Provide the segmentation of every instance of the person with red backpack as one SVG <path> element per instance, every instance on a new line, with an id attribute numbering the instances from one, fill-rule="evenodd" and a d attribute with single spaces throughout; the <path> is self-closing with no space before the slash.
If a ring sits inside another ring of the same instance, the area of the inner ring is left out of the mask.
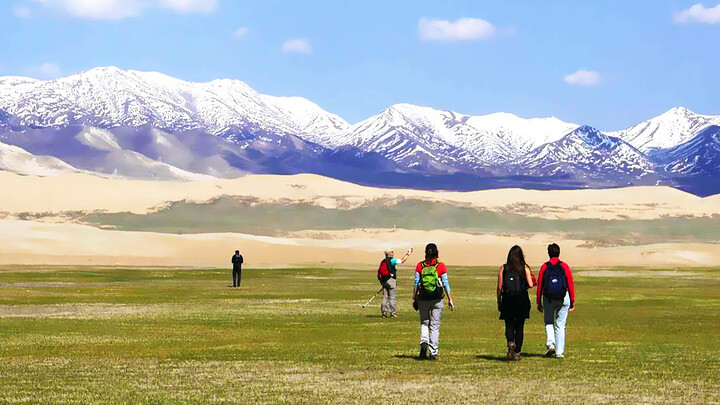
<path id="1" fill-rule="evenodd" d="M 446 265 L 438 260 L 439 254 L 436 244 L 430 242 L 425 249 L 425 260 L 417 264 L 415 274 L 413 300 L 413 308 L 419 312 L 421 326 L 420 349 L 419 359 L 435 360 L 438 352 L 440 321 L 443 308 L 443 297 L 447 295 L 449 308 L 454 310 L 454 302 L 450 292 Z"/>
<path id="2" fill-rule="evenodd" d="M 564 358 L 565 344 L 565 329 L 568 313 L 575 310 L 575 291 L 573 278 L 569 265 L 559 260 L 560 248 L 556 243 L 548 245 L 549 261 L 541 266 L 538 277 L 537 300 L 537 310 L 544 313 L 544 318 L 547 338 L 546 343 L 547 348 L 545 356 L 550 357 Z"/>
<path id="3" fill-rule="evenodd" d="M 396 265 L 404 263 L 412 252 L 412 248 L 410 248 L 402 259 L 394 259 L 394 250 L 385 250 L 385 257 L 379 265 L 377 277 L 381 284 L 383 293 L 383 298 L 381 304 L 381 311 L 382 317 L 396 318 L 396 307 L 395 303 L 396 299 Z"/>
<path id="4" fill-rule="evenodd" d="M 524 337 L 524 321 L 529 318 L 531 306 L 527 291 L 535 285 L 535 278 L 525 260 L 523 252 L 520 246 L 515 245 L 509 251 L 506 263 L 501 267 L 498 275 L 497 294 L 498 309 L 500 313 L 500 319 L 505 321 L 505 332 L 507 343 L 507 361 L 519 361 Z"/>

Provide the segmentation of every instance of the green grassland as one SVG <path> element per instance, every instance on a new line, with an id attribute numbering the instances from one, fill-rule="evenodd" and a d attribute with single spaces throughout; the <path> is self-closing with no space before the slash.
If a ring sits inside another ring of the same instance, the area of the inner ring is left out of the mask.
<path id="1" fill-rule="evenodd" d="M 232 232 L 279 236 L 293 231 L 310 230 L 340 230 L 356 228 L 391 228 L 395 225 L 415 230 L 445 229 L 473 233 L 527 234 L 534 233 L 556 233 L 579 239 L 592 241 L 599 245 L 628 245 L 670 242 L 691 242 L 720 243 L 720 217 L 671 217 L 648 220 L 617 219 L 613 220 L 586 219 L 566 220 L 552 220 L 509 213 L 487 211 L 446 203 L 410 199 L 375 201 L 362 206 L 349 209 L 331 209 L 305 203 L 298 204 L 264 203 L 253 199 L 222 197 L 206 203 L 175 202 L 164 208 L 148 214 L 116 213 L 93 213 L 86 215 L 74 213 L 75 218 L 97 226 L 107 226 L 122 230 L 179 233 Z"/>
<path id="2" fill-rule="evenodd" d="M 543 359 L 544 333 L 540 314 L 534 310 L 526 327 L 524 358 L 516 364 L 503 361 L 505 346 L 502 321 L 498 320 L 494 298 L 495 268 L 449 268 L 457 309 L 443 313 L 439 362 L 416 361 L 419 334 L 418 317 L 410 306 L 411 274 L 407 268 L 399 272 L 399 318 L 381 319 L 377 306 L 364 309 L 359 306 L 378 288 L 373 269 L 313 268 L 277 269 L 245 269 L 242 288 L 230 288 L 231 273 L 224 269 L 203 269 L 0 266 L 0 402 L 17 403 L 364 403 L 718 403 L 720 397 L 720 269 L 576 269 L 577 308 L 568 319 L 566 360 Z"/>

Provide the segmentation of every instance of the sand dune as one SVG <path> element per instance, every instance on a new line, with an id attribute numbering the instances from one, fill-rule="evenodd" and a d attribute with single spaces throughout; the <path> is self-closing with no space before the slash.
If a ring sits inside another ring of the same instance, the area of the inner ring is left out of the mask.
<path id="1" fill-rule="evenodd" d="M 84 174 L 73 174 L 54 177 L 22 176 L 0 171 L 0 187 L 7 191 L 0 199 L 0 211 L 12 214 L 24 212 L 92 211 L 125 212 L 143 213 L 172 201 L 187 200 L 201 202 L 223 195 L 256 197 L 265 201 L 307 202 L 330 208 L 356 206 L 372 200 L 390 198 L 414 198 L 463 204 L 473 207 L 552 219 L 596 218 L 607 219 L 628 218 L 647 219 L 665 216 L 707 215 L 720 214 L 720 195 L 702 198 L 668 187 L 638 187 L 600 190 L 548 191 L 531 191 L 516 189 L 507 189 L 471 192 L 439 192 L 365 187 L 320 176 L 306 174 L 289 176 L 267 175 L 253 175 L 230 180 L 209 180 L 186 182 L 171 181 L 159 182 L 105 178 Z"/>
<path id="2" fill-rule="evenodd" d="M 420 252 L 428 241 L 438 243 L 443 260 L 452 265 L 498 265 L 504 262 L 507 251 L 512 244 L 519 244 L 524 248 L 529 262 L 536 266 L 546 261 L 546 245 L 552 241 L 562 245 L 564 260 L 581 267 L 627 266 L 705 266 L 720 265 L 720 245 L 686 244 L 664 244 L 641 246 L 602 248 L 579 247 L 585 242 L 574 240 L 563 240 L 547 235 L 524 237 L 464 234 L 444 231 L 372 230 L 353 230 L 323 233 L 321 240 L 311 231 L 293 238 L 279 238 L 237 234 L 174 235 L 136 232 L 108 231 L 78 224 L 53 224 L 14 220 L 0 220 L 0 264 L 82 264 L 107 265 L 228 266 L 233 250 L 241 248 L 249 266 L 296 264 L 304 263 L 328 265 L 350 263 L 361 264 L 372 270 L 387 247 L 401 251 L 411 246 Z M 410 261 L 420 260 L 420 255 L 416 252 Z"/>
<path id="3" fill-rule="evenodd" d="M 474 235 L 444 231 L 379 230 L 301 231 L 282 238 L 227 233 L 184 235 L 103 230 L 58 219 L 59 223 L 12 220 L 18 213 L 55 213 L 69 211 L 96 211 L 145 213 L 173 201 L 187 200 L 202 202 L 224 195 L 253 197 L 270 202 L 307 202 L 329 208 L 354 207 L 372 200 L 411 198 L 448 202 L 485 209 L 548 218 L 629 218 L 646 219 L 664 216 L 702 216 L 720 214 L 720 196 L 701 198 L 667 187 L 642 187 L 602 190 L 552 191 L 531 191 L 512 189 L 470 192 L 436 192 L 409 190 L 393 190 L 365 187 L 314 175 L 277 176 L 271 175 L 254 175 L 231 180 L 213 180 L 186 182 L 168 181 L 164 182 L 124 180 L 77 174 L 49 177 L 23 176 L 0 172 L 0 185 L 5 191 L 0 198 L 0 211 L 8 218 L 0 221 L 0 264 L 66 264 L 212 266 L 227 266 L 230 254 L 237 248 L 243 250 L 250 265 L 274 265 L 308 263 L 321 264 L 358 263 L 372 268 L 386 247 L 402 250 L 412 246 L 419 251 L 428 241 L 438 242 L 444 260 L 455 265 L 497 265 L 503 262 L 508 248 L 514 244 L 522 244 L 531 263 L 540 264 L 545 258 L 545 246 L 554 240 L 562 244 L 565 259 L 579 266 L 697 266 L 720 265 L 720 245 L 686 244 L 662 244 L 639 246 L 588 248 L 585 241 L 560 239 L 550 235 L 519 236 Z"/>

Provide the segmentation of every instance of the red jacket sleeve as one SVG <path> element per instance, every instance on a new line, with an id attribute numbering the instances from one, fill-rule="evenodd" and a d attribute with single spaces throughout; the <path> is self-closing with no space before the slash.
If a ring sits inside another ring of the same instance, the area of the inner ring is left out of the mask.
<path id="1" fill-rule="evenodd" d="M 568 284 L 568 289 L 570 297 L 570 301 L 572 307 L 575 301 L 575 293 L 574 282 L 570 267 L 564 262 L 563 261 L 562 266 L 564 269 L 566 277 Z"/>
<path id="2" fill-rule="evenodd" d="M 544 263 L 540 268 L 537 279 L 538 284 L 537 285 L 536 298 L 536 302 L 537 306 L 540 306 L 542 301 L 542 292 L 543 288 L 542 283 L 543 278 L 545 269 L 546 269 L 546 263 Z"/>
<path id="3" fill-rule="evenodd" d="M 417 273 L 421 273 L 422 271 L 422 262 L 418 262 L 416 266 L 415 272 Z"/>
<path id="4" fill-rule="evenodd" d="M 437 271 L 438 277 L 440 277 L 444 274 L 447 274 L 448 272 L 446 267 L 444 263 L 440 262 L 439 262 L 437 266 Z"/>

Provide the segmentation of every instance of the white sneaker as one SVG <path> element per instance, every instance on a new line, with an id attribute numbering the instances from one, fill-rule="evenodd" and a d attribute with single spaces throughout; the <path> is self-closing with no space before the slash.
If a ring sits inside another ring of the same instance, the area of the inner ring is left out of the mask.
<path id="1" fill-rule="evenodd" d="M 555 355 L 555 357 L 560 359 L 564 359 L 564 354 L 559 354 L 559 353 Z"/>

